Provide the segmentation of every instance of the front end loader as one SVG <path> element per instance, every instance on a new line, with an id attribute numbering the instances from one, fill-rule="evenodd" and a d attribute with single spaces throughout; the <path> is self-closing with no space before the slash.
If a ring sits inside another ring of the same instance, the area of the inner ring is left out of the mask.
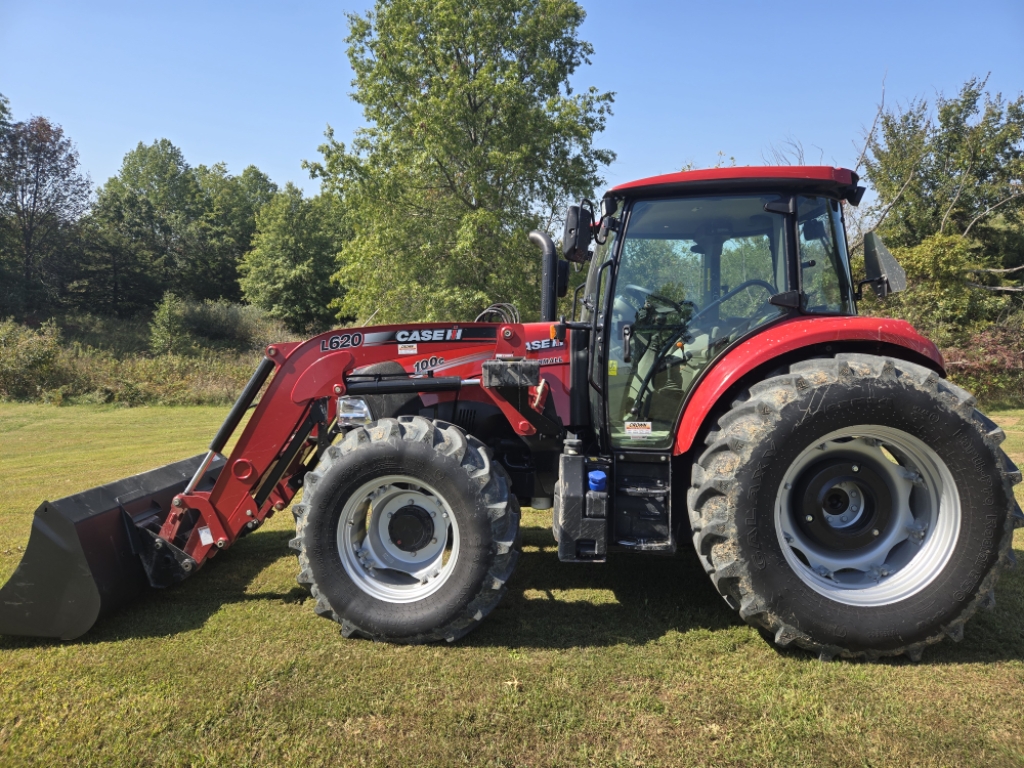
<path id="1" fill-rule="evenodd" d="M 1013 563 L 1012 530 L 1024 520 L 1012 491 L 1022 476 L 999 446 L 1005 435 L 945 373 L 939 350 L 905 322 L 856 314 L 865 286 L 881 298 L 905 288 L 905 274 L 875 235 L 866 238 L 864 277 L 851 272 L 843 213 L 864 194 L 854 172 L 814 166 L 698 170 L 640 180 L 611 189 L 596 209 L 588 200 L 570 208 L 559 253 L 548 235 L 530 234 L 542 251 L 541 321 L 522 323 L 513 307 L 495 304 L 474 321 L 338 329 L 301 343 L 273 344 L 204 455 L 39 506 L 24 559 L 0 595 L 0 633 L 74 639 L 101 617 L 149 589 L 173 586 L 289 504 L 295 519 L 299 582 L 309 588 L 315 612 L 338 622 L 344 635 L 408 643 L 457 639 L 478 625 L 501 599 L 518 558 L 520 505 L 550 510 L 560 561 L 593 566 L 628 553 L 669 556 L 687 539 L 725 602 L 776 645 L 801 647 L 824 657 L 920 656 L 924 648 L 948 636 L 958 640 L 976 608 L 992 604 L 998 572 Z M 571 263 L 590 264 L 567 317 L 555 317 Z M 255 410 L 229 453 L 225 448 L 251 407 Z"/>

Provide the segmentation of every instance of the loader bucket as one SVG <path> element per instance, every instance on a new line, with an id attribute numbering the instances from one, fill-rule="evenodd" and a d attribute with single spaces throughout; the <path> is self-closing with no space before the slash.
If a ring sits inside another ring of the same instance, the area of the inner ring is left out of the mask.
<path id="1" fill-rule="evenodd" d="M 12 577 L 0 591 L 0 634 L 73 639 L 87 632 L 101 615 L 107 614 L 136 597 L 155 581 L 151 551 L 153 537 L 140 529 L 144 525 L 151 527 L 168 513 L 173 496 L 182 492 L 205 457 L 200 455 L 51 502 L 44 502 L 36 511 L 26 552 Z M 208 482 L 216 478 L 224 462 L 219 459 L 205 473 Z"/>

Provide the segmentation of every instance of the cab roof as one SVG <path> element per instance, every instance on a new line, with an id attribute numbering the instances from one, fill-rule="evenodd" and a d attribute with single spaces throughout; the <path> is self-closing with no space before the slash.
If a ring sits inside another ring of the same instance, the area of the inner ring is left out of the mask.
<path id="1" fill-rule="evenodd" d="M 744 166 L 688 171 L 649 177 L 616 186 L 606 194 L 614 196 L 657 196 L 676 193 L 700 193 L 733 192 L 744 190 L 789 189 L 832 195 L 859 203 L 858 175 L 851 170 L 826 166 Z"/>

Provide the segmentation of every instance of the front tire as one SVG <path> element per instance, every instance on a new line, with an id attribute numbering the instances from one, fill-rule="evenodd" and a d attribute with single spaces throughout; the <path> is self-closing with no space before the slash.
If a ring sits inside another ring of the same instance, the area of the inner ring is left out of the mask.
<path id="1" fill-rule="evenodd" d="M 926 368 L 896 359 L 850 354 L 796 363 L 788 373 L 759 383 L 719 421 L 694 469 L 688 500 L 695 547 L 716 588 L 744 619 L 784 647 L 794 644 L 824 656 L 873 657 L 904 654 L 917 660 L 925 647 L 947 636 L 961 640 L 965 623 L 980 605 L 994 605 L 993 589 L 1001 567 L 1013 564 L 1012 531 L 1020 513 L 1011 490 L 1022 475 L 998 446 L 1006 436 L 994 423 L 975 409 L 972 396 Z"/>
<path id="2" fill-rule="evenodd" d="M 314 611 L 341 624 L 343 635 L 403 643 L 453 641 L 473 629 L 500 601 L 519 554 L 519 508 L 503 468 L 492 461 L 488 448 L 453 425 L 416 416 L 400 416 L 350 431 L 339 444 L 328 448 L 316 469 L 305 476 L 303 502 L 294 507 L 297 535 L 290 545 L 298 551 L 300 570 L 298 582 L 308 588 L 315 599 Z"/>

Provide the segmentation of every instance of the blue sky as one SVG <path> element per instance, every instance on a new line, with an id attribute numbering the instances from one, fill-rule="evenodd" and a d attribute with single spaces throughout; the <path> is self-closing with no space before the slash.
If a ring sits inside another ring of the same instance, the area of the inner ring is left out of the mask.
<path id="1" fill-rule="evenodd" d="M 791 138 L 803 142 L 809 162 L 850 166 L 856 158 L 856 145 L 873 116 L 885 80 L 887 105 L 956 92 L 966 78 L 991 72 L 989 88 L 1011 98 L 1024 91 L 1024 2 L 1017 0 L 895 2 L 619 2 L 583 0 L 588 16 L 581 35 L 596 47 L 592 65 L 579 71 L 575 84 L 617 92 L 615 113 L 597 144 L 617 151 L 619 160 L 604 173 L 609 185 L 677 169 L 685 163 L 712 165 L 721 151 L 741 164 L 760 164 L 771 146 Z M 280 184 L 292 180 L 313 193 L 316 189 L 299 164 L 315 157 L 328 122 L 343 141 L 361 124 L 361 111 L 349 98 L 351 74 L 345 55 L 346 11 L 362 12 L 372 4 L 366 0 L 296 3 L 195 1 L 73 2 L 57 0 L 0 0 L 0 91 L 10 99 L 16 118 L 43 115 L 61 124 L 77 144 L 83 166 L 97 184 L 116 173 L 127 150 L 164 136 L 180 147 L 192 165 L 225 161 L 233 174 L 254 163 Z"/>

